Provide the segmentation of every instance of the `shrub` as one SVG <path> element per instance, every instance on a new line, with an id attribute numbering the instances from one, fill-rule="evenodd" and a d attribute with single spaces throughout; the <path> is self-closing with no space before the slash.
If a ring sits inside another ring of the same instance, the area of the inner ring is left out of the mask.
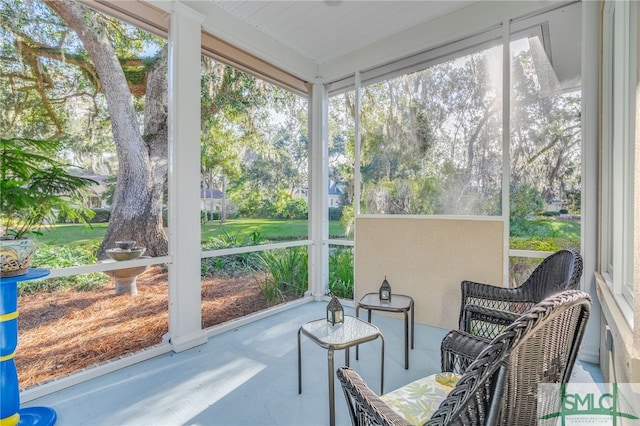
<path id="1" fill-rule="evenodd" d="M 353 299 L 353 287 L 354 281 L 353 272 L 353 250 L 350 246 L 333 249 L 329 255 L 329 290 L 331 294 L 340 298 Z"/>
<path id="2" fill-rule="evenodd" d="M 511 220 L 519 220 L 524 219 L 541 210 L 544 204 L 544 203 L 539 191 L 531 185 L 525 184 L 516 185 L 512 184 L 511 186 L 510 205 L 510 216 Z"/>
<path id="3" fill-rule="evenodd" d="M 308 216 L 308 204 L 306 200 L 301 198 L 295 198 L 287 201 L 286 202 L 282 210 L 278 212 L 277 218 L 288 219 L 306 219 Z"/>
<path id="4" fill-rule="evenodd" d="M 201 211 L 200 214 L 201 223 L 204 223 L 212 221 L 216 221 L 220 219 L 220 213 L 216 211 Z"/>
<path id="5" fill-rule="evenodd" d="M 354 228 L 355 218 L 354 213 L 353 206 L 344 206 L 342 210 L 342 216 L 340 221 L 345 231 L 345 237 L 352 237 Z"/>
<path id="6" fill-rule="evenodd" d="M 264 252 L 259 256 L 264 270 L 269 272 L 260 285 L 261 289 L 267 300 L 272 301 L 277 298 L 284 299 L 284 294 L 290 293 L 301 297 L 308 288 L 308 252 L 306 247 L 289 247 L 291 248 L 273 250 Z"/>
<path id="7" fill-rule="evenodd" d="M 34 256 L 33 264 L 39 267 L 44 267 L 53 269 L 70 267 L 96 263 L 97 259 L 95 254 L 98 247 L 98 242 L 91 244 L 59 247 L 55 246 L 48 246 L 39 244 Z M 93 273 L 89 274 L 84 274 L 68 277 L 29 281 L 19 283 L 19 294 L 30 294 L 38 292 L 54 292 L 70 290 L 81 291 L 90 291 L 101 287 L 110 279 L 102 273 Z"/>
<path id="8" fill-rule="evenodd" d="M 342 218 L 342 207 L 330 207 L 328 213 L 328 217 L 329 221 L 340 221 Z"/>
<path id="9" fill-rule="evenodd" d="M 223 256 L 201 259 L 201 276 L 213 275 L 224 276 L 236 276 L 250 273 L 261 269 L 260 253 L 251 252 L 247 253 L 240 253 Z M 264 238 L 257 230 L 245 238 L 235 235 L 225 233 L 217 237 L 212 237 L 206 240 L 202 245 L 202 251 L 258 245 L 264 242 Z"/>
<path id="10" fill-rule="evenodd" d="M 104 208 L 95 208 L 91 210 L 93 210 L 95 214 L 93 218 L 88 222 L 92 223 L 108 223 L 110 218 L 111 210 L 112 209 Z"/>

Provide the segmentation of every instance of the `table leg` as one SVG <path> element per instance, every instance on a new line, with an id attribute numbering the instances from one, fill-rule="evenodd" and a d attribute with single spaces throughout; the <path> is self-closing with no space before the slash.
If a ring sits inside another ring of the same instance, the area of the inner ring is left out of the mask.
<path id="1" fill-rule="evenodd" d="M 298 393 L 301 394 L 301 382 L 302 384 L 301 375 L 301 332 L 302 328 L 301 327 L 298 331 L 297 339 L 298 359 Z"/>
<path id="2" fill-rule="evenodd" d="M 384 395 L 384 338 L 382 334 L 381 333 L 379 334 L 381 341 L 381 388 L 380 395 Z"/>
<path id="3" fill-rule="evenodd" d="M 329 348 L 328 353 L 328 372 L 329 394 L 329 400 L 330 422 L 330 426 L 335 426 L 335 411 L 334 388 L 334 350 Z"/>
<path id="4" fill-rule="evenodd" d="M 356 350 L 355 348 L 356 356 L 356 360 L 360 359 L 359 358 L 359 345 L 356 345 Z M 359 303 L 356 307 L 356 317 L 359 318 L 359 310 L 360 308 Z"/>
<path id="5" fill-rule="evenodd" d="M 409 358 L 408 347 L 409 341 L 408 330 L 408 312 L 404 310 L 404 338 L 405 360 L 405 369 L 409 369 Z"/>
<path id="6" fill-rule="evenodd" d="M 410 302 L 411 320 L 411 349 L 414 349 L 415 326 L 414 315 L 414 303 L 412 298 Z"/>
<path id="7" fill-rule="evenodd" d="M 348 368 L 350 365 L 350 348 L 345 348 L 345 364 Z"/>

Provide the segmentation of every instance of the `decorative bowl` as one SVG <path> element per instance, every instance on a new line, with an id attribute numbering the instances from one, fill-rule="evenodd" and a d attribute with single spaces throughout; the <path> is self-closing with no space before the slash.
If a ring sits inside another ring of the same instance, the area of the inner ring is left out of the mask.
<path id="1" fill-rule="evenodd" d="M 130 249 L 125 249 L 117 248 L 107 249 L 106 252 L 108 256 L 117 261 L 131 260 L 139 258 L 145 251 L 145 247 L 135 247 Z"/>
<path id="2" fill-rule="evenodd" d="M 133 249 L 136 245 L 136 241 L 130 240 L 122 240 L 120 241 L 116 241 L 115 244 L 118 248 L 125 250 Z"/>
<path id="3" fill-rule="evenodd" d="M 27 274 L 29 270 L 35 249 L 34 241 L 31 239 L 0 239 L 0 277 L 12 277 Z"/>

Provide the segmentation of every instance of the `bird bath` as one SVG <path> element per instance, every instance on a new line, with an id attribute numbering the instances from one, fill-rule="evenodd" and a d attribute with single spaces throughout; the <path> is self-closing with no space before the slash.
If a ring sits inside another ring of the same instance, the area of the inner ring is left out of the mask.
<path id="1" fill-rule="evenodd" d="M 147 265 L 116 270 L 104 271 L 105 274 L 113 278 L 116 286 L 115 294 L 120 295 L 125 294 L 138 295 L 136 281 L 138 276 L 148 269 Z M 136 241 L 116 241 L 117 248 L 107 249 L 106 253 L 112 259 L 103 261 L 103 263 L 107 263 L 130 260 L 141 258 L 149 258 L 149 256 L 142 256 L 145 250 L 145 247 L 135 247 Z"/>

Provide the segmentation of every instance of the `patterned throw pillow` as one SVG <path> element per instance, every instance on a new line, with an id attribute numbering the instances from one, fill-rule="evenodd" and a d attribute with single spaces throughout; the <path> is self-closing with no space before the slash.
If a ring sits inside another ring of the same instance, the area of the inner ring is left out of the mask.
<path id="1" fill-rule="evenodd" d="M 380 397 L 384 402 L 407 421 L 413 425 L 422 425 L 429 420 L 433 413 L 452 390 L 460 376 L 448 372 L 446 377 L 439 373 L 428 376 L 417 380 L 391 392 L 385 394 Z"/>

